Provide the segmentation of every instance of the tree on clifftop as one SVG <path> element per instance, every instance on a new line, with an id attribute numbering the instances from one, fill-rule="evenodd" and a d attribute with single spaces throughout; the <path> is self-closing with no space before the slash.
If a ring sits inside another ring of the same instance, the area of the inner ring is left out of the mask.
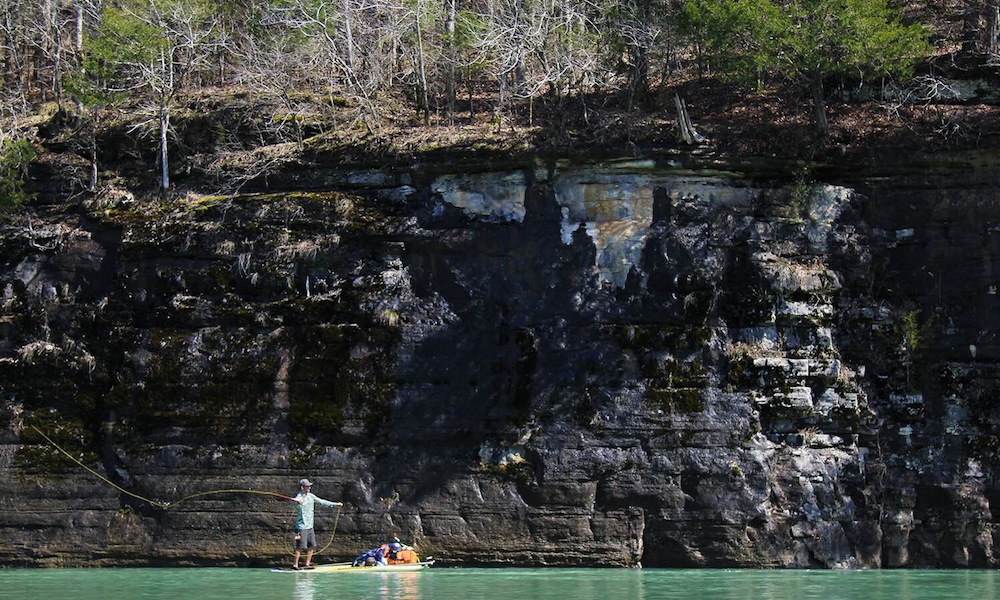
<path id="1" fill-rule="evenodd" d="M 813 102 L 813 120 L 818 132 L 825 137 L 830 132 L 826 112 L 825 82 L 834 77 L 906 77 L 911 73 L 914 62 L 928 53 L 927 34 L 921 26 L 902 24 L 886 0 L 684 0 L 682 25 L 702 57 L 724 73 L 741 79 L 760 82 L 769 77 L 793 81 L 811 95 Z"/>
<path id="2" fill-rule="evenodd" d="M 211 37 L 214 24 L 212 5 L 208 0 L 121 0 L 117 3 L 105 5 L 101 13 L 101 22 L 94 37 L 86 42 L 88 57 L 90 68 L 79 84 L 81 92 L 91 88 L 105 97 L 124 94 L 133 94 L 145 90 L 155 105 L 153 118 L 158 132 L 159 186 L 166 190 L 170 185 L 168 145 L 171 105 L 177 93 L 200 70 L 208 70 L 207 64 L 214 50 Z"/>

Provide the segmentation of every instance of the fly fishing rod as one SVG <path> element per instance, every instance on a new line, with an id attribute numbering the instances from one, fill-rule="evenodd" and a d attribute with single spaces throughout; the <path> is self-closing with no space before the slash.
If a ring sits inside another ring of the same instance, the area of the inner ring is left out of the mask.
<path id="1" fill-rule="evenodd" d="M 216 489 L 190 494 L 172 502 L 162 502 L 138 494 L 124 488 L 85 464 L 64 449 L 36 426 L 30 426 L 49 444 L 81 468 L 123 494 L 164 510 L 169 509 L 185 501 L 196 498 L 221 494 L 234 494 L 238 493 L 270 496 L 292 501 L 296 501 L 295 497 L 266 490 L 240 489 Z M 314 554 L 321 554 L 331 546 L 334 540 L 342 509 L 342 504 L 337 510 L 333 531 L 329 542 L 321 549 Z"/>
<path id="2" fill-rule="evenodd" d="M 113 488 L 126 495 L 145 502 L 153 506 L 163 509 L 167 509 L 180 503 L 194 498 L 218 494 L 240 493 L 265 495 L 294 501 L 294 497 L 270 491 L 247 489 L 217 489 L 190 494 L 172 502 L 161 502 L 135 493 L 120 486 L 88 466 L 68 452 L 38 428 L 32 425 L 33 429 L 51 445 L 77 465 Z"/>

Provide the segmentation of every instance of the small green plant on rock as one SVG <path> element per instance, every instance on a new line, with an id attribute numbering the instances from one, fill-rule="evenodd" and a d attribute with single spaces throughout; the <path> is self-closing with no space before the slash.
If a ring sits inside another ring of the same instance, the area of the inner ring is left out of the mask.
<path id="1" fill-rule="evenodd" d="M 907 310 L 900 315 L 898 326 L 898 332 L 901 338 L 900 347 L 906 369 L 906 380 L 909 385 L 913 368 L 926 346 L 932 324 L 931 320 L 921 324 L 919 317 L 920 310 Z"/>
<path id="2" fill-rule="evenodd" d="M 800 165 L 795 170 L 793 174 L 793 180 L 789 190 L 789 204 L 794 213 L 797 217 L 802 218 L 806 212 L 809 201 L 814 192 L 816 185 L 813 179 L 811 168 L 807 165 Z"/>
<path id="3" fill-rule="evenodd" d="M 385 309 L 380 313 L 378 318 L 379 322 L 390 327 L 395 327 L 399 325 L 400 321 L 400 315 L 398 311 L 390 309 Z"/>

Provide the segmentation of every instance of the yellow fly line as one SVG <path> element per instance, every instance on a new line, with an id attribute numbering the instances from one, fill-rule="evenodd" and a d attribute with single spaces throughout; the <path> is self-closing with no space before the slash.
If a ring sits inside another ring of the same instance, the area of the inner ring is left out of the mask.
<path id="1" fill-rule="evenodd" d="M 118 485 L 82 462 L 64 449 L 37 427 L 31 424 L 33 429 L 53 447 L 77 465 L 103 482 L 126 495 L 165 510 L 170 508 L 190 499 L 212 495 L 236 493 L 265 495 L 290 500 L 295 500 L 292 496 L 269 491 L 246 489 L 220 489 L 205 491 L 187 495 L 173 502 L 160 502 L 132 492 Z M 321 554 L 331 546 L 335 538 L 337 527 L 343 506 L 338 506 L 332 535 L 328 543 L 315 554 Z"/>

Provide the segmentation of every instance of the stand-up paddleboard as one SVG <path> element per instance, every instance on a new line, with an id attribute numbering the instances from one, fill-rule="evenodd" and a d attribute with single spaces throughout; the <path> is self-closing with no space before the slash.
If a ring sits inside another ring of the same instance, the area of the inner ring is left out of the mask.
<path id="1" fill-rule="evenodd" d="M 420 571 L 428 568 L 434 564 L 435 560 L 430 559 L 416 563 L 366 566 L 352 566 L 352 563 L 339 563 L 313 566 L 296 570 L 291 568 L 273 568 L 270 572 L 291 573 L 391 573 Z"/>

